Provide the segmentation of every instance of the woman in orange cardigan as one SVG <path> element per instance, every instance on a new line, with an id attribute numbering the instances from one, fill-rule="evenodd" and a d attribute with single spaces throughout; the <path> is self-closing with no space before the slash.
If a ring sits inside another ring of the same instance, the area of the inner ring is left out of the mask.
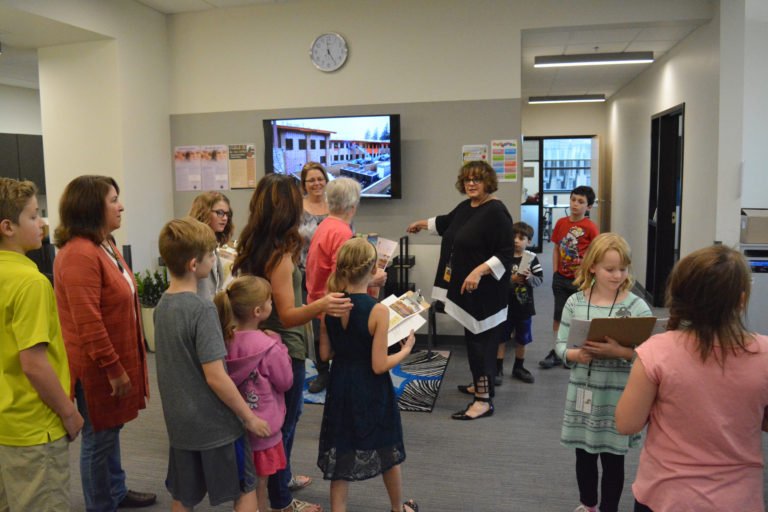
<path id="1" fill-rule="evenodd" d="M 132 273 L 116 248 L 111 233 L 120 227 L 123 207 L 118 198 L 119 187 L 112 178 L 100 176 L 81 176 L 69 183 L 65 189 L 59 205 L 61 225 L 55 231 L 56 244 L 60 249 L 54 263 L 55 294 L 71 372 L 72 385 L 79 410 L 84 419 L 80 463 L 83 490 L 87 511 L 114 511 L 119 507 L 144 506 L 154 503 L 156 495 L 127 490 L 120 460 L 119 432 L 124 423 L 137 417 L 139 409 L 143 409 L 149 392 L 145 349 L 142 335 L 136 286 Z"/>

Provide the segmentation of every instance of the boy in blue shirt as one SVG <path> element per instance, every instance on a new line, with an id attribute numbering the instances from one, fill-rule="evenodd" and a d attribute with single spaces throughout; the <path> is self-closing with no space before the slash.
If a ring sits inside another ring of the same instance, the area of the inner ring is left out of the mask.
<path id="1" fill-rule="evenodd" d="M 216 308 L 212 302 L 201 299 L 197 294 L 197 280 L 207 278 L 215 261 L 216 237 L 210 227 L 190 217 L 172 220 L 165 225 L 159 236 L 159 251 L 170 273 L 170 285 L 159 302 L 154 313 L 158 383 L 170 443 L 168 473 L 166 485 L 173 499 L 173 510 L 190 510 L 208 494 L 212 506 L 234 500 L 236 511 L 257 511 L 256 491 L 257 481 L 246 429 L 261 437 L 269 436 L 269 424 L 254 415 L 227 373 L 224 361 L 227 354 Z"/>
<path id="2" fill-rule="evenodd" d="M 0 341 L 0 465 L 0 510 L 20 511 L 33 510 L 70 510 L 68 442 L 76 438 L 85 423 L 70 397 L 70 372 L 58 317 L 54 292 L 49 281 L 25 255 L 29 251 L 41 248 L 44 222 L 39 215 L 35 184 L 0 177 Z"/>

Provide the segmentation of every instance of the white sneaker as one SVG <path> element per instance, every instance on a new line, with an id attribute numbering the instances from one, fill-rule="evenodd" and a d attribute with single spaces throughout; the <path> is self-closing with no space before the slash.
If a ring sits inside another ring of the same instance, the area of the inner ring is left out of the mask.
<path id="1" fill-rule="evenodd" d="M 581 504 L 572 511 L 574 512 L 593 512 L 593 509 L 591 509 L 588 507 L 582 504 Z"/>

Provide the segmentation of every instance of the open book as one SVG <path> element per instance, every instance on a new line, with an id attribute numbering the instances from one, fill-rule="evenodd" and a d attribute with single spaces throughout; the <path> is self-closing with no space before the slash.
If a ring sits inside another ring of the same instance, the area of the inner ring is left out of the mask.
<path id="1" fill-rule="evenodd" d="M 619 318 L 615 317 L 597 318 L 589 320 L 571 318 L 567 344 L 568 348 L 579 348 L 586 340 L 603 341 L 606 336 L 613 338 L 621 345 L 627 347 L 633 347 L 640 344 L 652 336 L 666 331 L 666 326 L 669 318 L 660 319 L 652 317 L 637 317 Z"/>
<path id="2" fill-rule="evenodd" d="M 429 304 L 421 295 L 419 291 L 409 291 L 399 297 L 391 294 L 380 302 L 389 308 L 388 346 L 393 345 L 409 335 L 410 331 L 419 329 L 426 321 L 420 314 L 429 308 Z"/>

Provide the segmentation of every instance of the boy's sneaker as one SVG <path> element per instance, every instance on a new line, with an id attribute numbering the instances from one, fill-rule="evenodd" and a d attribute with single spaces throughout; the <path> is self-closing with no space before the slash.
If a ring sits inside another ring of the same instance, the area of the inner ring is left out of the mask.
<path id="1" fill-rule="evenodd" d="M 596 512 L 596 507 L 588 507 L 582 504 L 581 504 L 572 511 L 574 512 Z"/>
<path id="2" fill-rule="evenodd" d="M 554 350 L 550 350 L 546 357 L 538 363 L 541 368 L 545 369 L 549 369 L 555 366 L 559 366 L 563 363 L 562 359 L 555 354 Z"/>
<path id="3" fill-rule="evenodd" d="M 496 387 L 501 386 L 503 383 L 503 371 L 499 371 L 494 378 L 494 383 Z"/>
<path id="4" fill-rule="evenodd" d="M 517 367 L 519 368 L 514 368 L 512 372 L 511 377 L 522 381 L 526 383 L 533 383 L 535 379 L 531 372 L 523 367 Z"/>

